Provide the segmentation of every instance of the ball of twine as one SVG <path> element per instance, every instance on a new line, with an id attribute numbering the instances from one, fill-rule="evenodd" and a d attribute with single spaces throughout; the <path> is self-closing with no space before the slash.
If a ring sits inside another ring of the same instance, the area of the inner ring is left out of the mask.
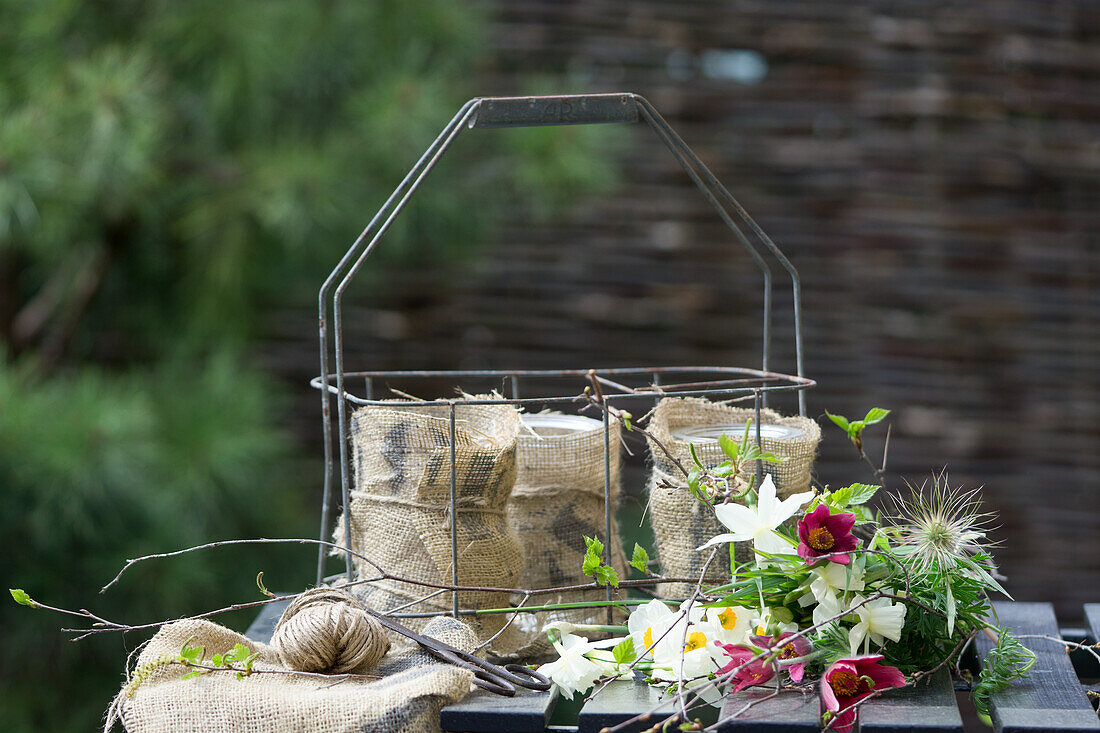
<path id="1" fill-rule="evenodd" d="M 285 610 L 279 620 L 272 637 L 271 645 L 285 666 L 299 671 L 341 674 L 360 672 L 378 663 L 390 649 L 390 643 L 379 623 L 365 610 L 356 598 L 344 590 L 328 588 L 314 588 L 301 593 Z"/>

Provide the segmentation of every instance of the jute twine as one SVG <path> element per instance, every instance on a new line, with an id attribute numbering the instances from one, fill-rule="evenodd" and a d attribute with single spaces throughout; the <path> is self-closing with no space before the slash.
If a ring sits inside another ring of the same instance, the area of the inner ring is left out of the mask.
<path id="1" fill-rule="evenodd" d="M 450 412 L 448 406 L 422 406 L 406 402 L 392 406 L 367 406 L 355 411 L 351 419 L 354 483 L 351 498 L 349 548 L 366 555 L 392 574 L 422 582 L 452 584 Z M 515 587 L 522 570 L 522 547 L 505 522 L 504 511 L 516 474 L 516 440 L 521 426 L 518 412 L 510 405 L 472 405 L 459 402 L 456 407 L 454 459 L 457 518 L 458 585 L 486 587 Z M 393 580 L 375 581 L 357 593 L 368 608 L 384 612 L 402 606 L 409 612 L 449 612 L 452 593 L 431 594 L 431 588 Z M 458 604 L 467 610 L 508 606 L 508 594 L 486 591 L 459 591 Z M 483 642 L 500 630 L 507 619 L 504 614 L 473 617 L 470 624 Z M 376 569 L 359 558 L 353 558 L 359 578 L 375 576 Z M 415 631 L 423 627 L 425 619 L 408 619 L 406 624 Z M 343 517 L 337 521 L 336 542 L 343 544 Z M 395 645 L 407 645 L 404 637 L 389 636 Z"/>
<path id="2" fill-rule="evenodd" d="M 609 551 L 610 563 L 623 578 L 627 566 L 613 513 L 609 538 L 605 521 L 605 447 L 602 421 L 580 416 L 546 412 L 522 417 L 526 427 L 518 436 L 516 483 L 507 505 L 506 516 L 510 528 L 522 539 L 524 558 L 520 587 L 535 589 L 582 584 L 592 580 L 581 571 L 586 545 L 583 537 L 600 537 Z M 541 628 L 551 622 L 598 623 L 606 616 L 606 608 L 581 608 L 518 616 L 515 626 L 525 631 L 531 641 L 517 650 L 514 656 L 525 657 L 546 654 L 552 649 Z M 609 422 L 611 512 L 615 511 L 620 485 L 620 429 L 618 421 Z M 546 604 L 606 600 L 604 589 L 589 591 L 574 591 L 539 597 L 539 602 Z"/>
<path id="3" fill-rule="evenodd" d="M 656 547 L 663 574 L 680 577 L 699 577 L 708 554 L 695 549 L 714 536 L 728 531 L 716 518 L 712 509 L 698 501 L 687 488 L 685 478 L 660 447 L 651 440 L 649 447 L 653 465 L 648 484 L 650 520 L 654 530 Z M 780 499 L 809 489 L 811 470 L 821 430 L 814 420 L 801 417 L 784 417 L 772 410 L 763 409 L 760 416 L 762 425 L 782 425 L 798 428 L 802 437 L 794 439 L 761 438 L 762 449 L 789 460 L 779 463 L 764 462 L 764 473 L 772 476 Z M 756 417 L 753 409 L 732 407 L 699 398 L 667 398 L 660 401 L 649 420 L 649 431 L 689 470 L 693 465 L 688 442 L 676 439 L 672 433 L 678 429 L 706 425 L 744 424 Z M 694 444 L 698 459 L 707 467 L 713 467 L 728 459 L 717 442 L 698 442 Z M 705 581 L 715 583 L 729 582 L 729 562 L 719 557 L 710 566 Z M 684 597 L 692 591 L 687 583 L 662 584 L 658 591 L 667 597 Z M 741 562 L 751 559 L 750 543 L 739 543 L 735 548 L 737 560 Z M 756 461 L 745 463 L 741 476 L 746 479 L 755 473 Z"/>
<path id="4" fill-rule="evenodd" d="M 362 606 L 359 600 L 345 590 L 320 587 L 304 591 L 285 609 L 274 631 L 271 643 L 281 662 L 288 668 L 302 671 L 335 674 L 358 673 L 376 665 L 389 650 L 390 644 L 381 626 Z"/>

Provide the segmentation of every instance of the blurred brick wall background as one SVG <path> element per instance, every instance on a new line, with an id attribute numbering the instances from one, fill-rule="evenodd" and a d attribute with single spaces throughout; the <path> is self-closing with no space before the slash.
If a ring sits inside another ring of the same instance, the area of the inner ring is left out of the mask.
<path id="1" fill-rule="evenodd" d="M 985 485 L 987 503 L 1001 514 L 999 558 L 1017 600 L 1054 600 L 1063 618 L 1077 617 L 1100 585 L 1100 338 L 1100 9 L 1092 2 L 654 2 L 522 2 L 496 2 L 494 34 L 480 85 L 486 95 L 524 93 L 532 73 L 573 80 L 559 92 L 635 91 L 647 96 L 793 261 L 803 279 L 806 371 L 820 386 L 808 395 L 809 415 L 858 414 L 875 405 L 894 408 L 889 465 L 892 475 L 919 482 L 946 464 L 954 484 Z M 506 222 L 471 270 L 456 275 L 427 267 L 386 274 L 391 296 L 383 301 L 361 292 L 348 316 L 349 366 L 354 369 L 525 367 L 682 364 L 760 365 L 759 273 L 649 129 L 635 125 L 612 133 L 624 180 L 614 191 L 579 205 L 565 218 L 535 225 L 522 211 Z M 305 312 L 284 322 L 267 355 L 284 375 L 302 382 L 316 372 L 314 316 Z M 840 432 L 827 425 L 817 475 L 832 484 L 868 479 Z M 774 369 L 794 373 L 789 297 L 776 266 Z M 303 430 L 316 431 L 316 396 L 303 390 Z M 869 447 L 881 452 L 881 432 Z"/>

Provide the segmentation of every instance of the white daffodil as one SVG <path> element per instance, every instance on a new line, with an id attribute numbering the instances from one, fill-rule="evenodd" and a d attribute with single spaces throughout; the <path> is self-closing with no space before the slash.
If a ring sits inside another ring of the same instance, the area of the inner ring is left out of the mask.
<path id="1" fill-rule="evenodd" d="M 655 679 L 670 681 L 687 680 L 707 675 L 719 668 L 712 658 L 712 649 L 717 633 L 713 625 L 704 620 L 706 609 L 698 603 L 684 601 L 677 612 L 668 611 L 668 616 L 655 607 L 644 618 L 655 625 L 648 626 L 652 637 L 643 648 L 653 646 L 653 666 L 650 672 Z"/>
<path id="2" fill-rule="evenodd" d="M 753 620 L 751 633 L 760 636 L 769 635 L 773 631 L 777 634 L 788 632 L 795 632 L 799 630 L 797 624 L 793 622 L 789 611 L 785 609 L 778 609 L 774 611 L 770 608 L 766 608 L 761 612 L 757 611 Z"/>
<path id="3" fill-rule="evenodd" d="M 590 643 L 587 638 L 567 634 L 553 644 L 559 656 L 558 660 L 542 665 L 537 669 L 552 680 L 559 688 L 563 696 L 571 699 L 578 690 L 587 691 L 603 673 L 601 666 L 583 655 L 597 648 L 606 646 L 607 642 Z M 615 642 L 621 640 L 609 640 Z"/>
<path id="4" fill-rule="evenodd" d="M 705 621 L 714 628 L 714 640 L 724 644 L 744 644 L 748 635 L 752 630 L 752 622 L 755 609 L 736 606 L 707 608 L 705 612 Z"/>
<path id="5" fill-rule="evenodd" d="M 791 496 L 781 501 L 777 497 L 772 477 L 768 474 L 759 487 L 756 507 L 752 508 L 736 503 L 721 504 L 714 507 L 715 514 L 719 521 L 729 529 L 730 533 L 718 535 L 697 549 L 701 550 L 716 545 L 732 542 L 752 541 L 756 550 L 773 554 L 793 554 L 793 545 L 774 530 L 797 512 L 800 507 L 813 498 L 813 492 L 805 492 Z"/>
<path id="6" fill-rule="evenodd" d="M 846 606 L 842 604 L 838 597 L 826 595 L 822 599 L 815 607 L 813 611 L 812 618 L 814 625 L 820 625 L 828 620 L 838 616 L 841 612 L 845 610 Z"/>
<path id="7" fill-rule="evenodd" d="M 850 630 L 849 639 L 851 653 L 855 655 L 860 644 L 867 640 L 881 647 L 885 643 L 884 638 L 899 642 L 906 612 L 904 603 L 892 603 L 889 598 L 880 598 L 865 604 L 854 610 L 861 620 Z M 865 599 L 857 595 L 853 603 L 860 603 Z"/>
<path id="8" fill-rule="evenodd" d="M 701 623 L 687 624 L 686 635 L 683 626 L 679 624 L 671 630 L 667 638 L 675 636 L 673 644 L 657 644 L 654 656 L 654 665 L 651 670 L 653 678 L 667 681 L 690 680 L 708 675 L 717 670 L 718 666 L 712 657 L 714 630 L 709 624 Z"/>
<path id="9" fill-rule="evenodd" d="M 810 594 L 804 595 L 799 601 L 801 605 L 805 606 L 814 601 L 821 603 L 829 599 L 836 601 L 839 595 L 852 591 L 861 591 L 865 589 L 864 576 L 864 567 L 865 561 L 858 559 L 847 565 L 835 563 L 828 563 L 823 567 L 814 567 L 810 571 L 814 578 L 810 586 Z"/>
<path id="10" fill-rule="evenodd" d="M 664 634 L 676 620 L 677 614 L 661 601 L 655 599 L 639 606 L 628 617 L 628 628 L 629 634 L 633 641 L 635 653 L 640 658 L 648 654 L 652 656 L 654 651 L 653 647 L 659 642 L 664 644 L 663 634 L 666 639 L 672 634 Z"/>

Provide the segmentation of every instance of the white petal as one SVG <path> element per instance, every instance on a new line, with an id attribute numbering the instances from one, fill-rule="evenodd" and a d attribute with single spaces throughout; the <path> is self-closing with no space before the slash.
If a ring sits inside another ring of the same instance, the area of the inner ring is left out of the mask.
<path id="1" fill-rule="evenodd" d="M 781 523 L 795 514 L 800 508 L 804 504 L 810 501 L 815 494 L 811 491 L 793 495 L 783 500 L 780 504 L 779 513 L 782 518 L 777 523 Z"/>
<path id="2" fill-rule="evenodd" d="M 757 514 L 761 523 L 771 529 L 777 526 L 786 518 L 778 518 L 781 508 L 780 503 L 777 499 L 775 486 L 771 475 L 766 475 L 763 480 L 758 490 L 757 505 Z"/>
<path id="3" fill-rule="evenodd" d="M 770 530 L 762 533 L 754 539 L 754 545 L 755 549 L 772 554 L 793 554 L 796 550 L 790 543 L 775 532 Z"/>
<path id="4" fill-rule="evenodd" d="M 869 626 L 872 631 L 896 642 L 899 641 L 904 622 L 906 608 L 904 604 L 899 603 L 880 608 L 872 609 L 870 613 Z"/>
<path id="5" fill-rule="evenodd" d="M 866 621 L 862 621 L 851 628 L 849 635 L 850 651 L 853 656 L 857 654 L 858 647 L 867 634 L 868 629 Z"/>
<path id="6" fill-rule="evenodd" d="M 706 543 L 695 550 L 698 551 L 717 545 L 731 542 L 742 541 L 748 538 L 742 538 L 741 535 L 735 534 L 722 534 L 714 537 Z"/>
<path id="7" fill-rule="evenodd" d="M 745 535 L 741 539 L 748 539 L 760 525 L 760 520 L 756 512 L 746 506 L 735 503 L 727 503 L 714 506 L 715 517 L 733 533 Z"/>

